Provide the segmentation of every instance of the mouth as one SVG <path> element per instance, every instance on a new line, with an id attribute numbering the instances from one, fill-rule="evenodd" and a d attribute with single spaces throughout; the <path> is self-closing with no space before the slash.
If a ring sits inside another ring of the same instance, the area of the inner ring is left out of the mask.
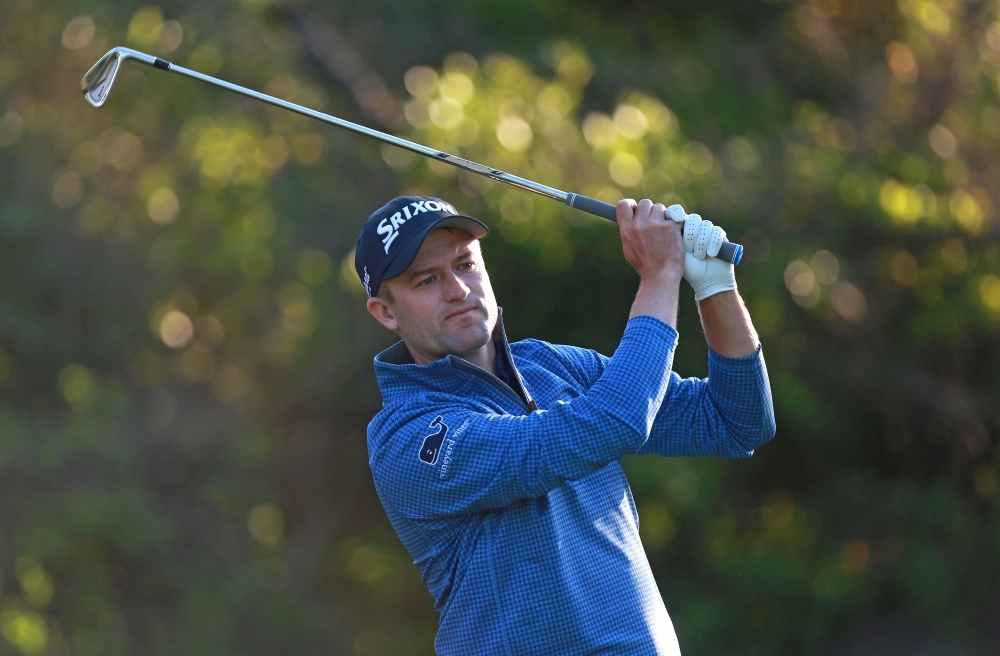
<path id="1" fill-rule="evenodd" d="M 446 315 L 444 319 L 445 321 L 456 318 L 460 318 L 468 315 L 472 312 L 479 309 L 479 306 L 473 305 L 457 310 Z"/>

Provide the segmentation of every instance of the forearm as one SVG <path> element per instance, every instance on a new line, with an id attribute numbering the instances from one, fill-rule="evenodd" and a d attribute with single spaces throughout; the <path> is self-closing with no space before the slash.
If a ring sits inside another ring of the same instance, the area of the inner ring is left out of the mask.
<path id="1" fill-rule="evenodd" d="M 682 380 L 675 377 L 668 388 L 669 392 L 660 408 L 649 439 L 639 452 L 664 456 L 705 456 L 718 455 L 730 458 L 749 457 L 757 447 L 771 439 L 775 432 L 775 422 L 767 372 L 762 353 L 758 351 L 746 357 L 728 358 L 710 350 L 709 357 L 709 375 L 707 379 L 690 378 Z"/>
<path id="2" fill-rule="evenodd" d="M 748 311 L 737 291 L 733 290 L 718 293 L 697 302 L 707 343 L 714 352 L 727 357 L 736 358 L 749 356 L 758 350 L 760 342 Z"/>
<path id="3" fill-rule="evenodd" d="M 681 274 L 676 271 L 665 271 L 654 277 L 650 277 L 642 280 L 629 316 L 631 318 L 639 316 L 651 316 L 660 320 L 676 329 L 677 323 L 677 312 Z"/>

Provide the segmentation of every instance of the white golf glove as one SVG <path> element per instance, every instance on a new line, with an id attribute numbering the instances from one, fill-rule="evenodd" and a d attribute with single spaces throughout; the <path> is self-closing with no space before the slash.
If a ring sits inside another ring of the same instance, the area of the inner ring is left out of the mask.
<path id="1" fill-rule="evenodd" d="M 735 272 L 733 264 L 726 262 L 715 257 L 726 240 L 726 233 L 721 227 L 713 225 L 711 221 L 704 220 L 697 214 L 687 215 L 682 206 L 676 204 L 666 208 L 666 216 L 673 221 L 684 224 L 683 233 L 686 252 L 684 270 L 684 277 L 695 291 L 695 300 L 700 301 L 720 292 L 736 289 Z"/>

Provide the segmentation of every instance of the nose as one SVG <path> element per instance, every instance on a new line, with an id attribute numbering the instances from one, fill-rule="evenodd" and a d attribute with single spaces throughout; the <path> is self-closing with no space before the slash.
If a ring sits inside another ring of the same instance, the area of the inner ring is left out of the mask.
<path id="1" fill-rule="evenodd" d="M 465 283 L 462 279 L 453 272 L 450 272 L 444 279 L 443 291 L 446 301 L 458 301 L 463 300 L 468 297 L 471 292 L 470 288 Z"/>

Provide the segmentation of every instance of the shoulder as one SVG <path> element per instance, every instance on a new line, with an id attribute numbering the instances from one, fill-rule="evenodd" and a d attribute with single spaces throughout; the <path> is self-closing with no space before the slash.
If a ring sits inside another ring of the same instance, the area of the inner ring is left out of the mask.
<path id="1" fill-rule="evenodd" d="M 604 364 L 607 358 L 596 351 L 575 346 L 555 344 L 535 339 L 526 339 L 511 344 L 511 349 L 520 366 L 531 365 L 540 366 L 550 371 L 563 372 L 580 381 L 589 383 L 603 371 Z"/>
<path id="2" fill-rule="evenodd" d="M 604 357 L 594 350 L 569 345 L 555 344 L 541 340 L 528 338 L 511 344 L 511 349 L 515 356 L 528 358 L 535 357 L 544 359 L 557 360 L 563 362 L 575 362 L 587 360 L 596 357 Z"/>

